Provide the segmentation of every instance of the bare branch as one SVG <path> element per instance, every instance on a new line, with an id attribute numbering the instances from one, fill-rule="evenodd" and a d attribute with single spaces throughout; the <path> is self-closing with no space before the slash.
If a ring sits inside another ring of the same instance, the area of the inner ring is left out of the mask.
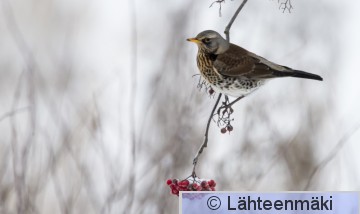
<path id="1" fill-rule="evenodd" d="M 0 117 L 0 122 L 8 117 L 11 117 L 28 109 L 29 109 L 29 106 L 27 106 L 25 107 L 17 108 L 17 109 L 10 111 L 6 113 L 1 116 Z"/>
<path id="2" fill-rule="evenodd" d="M 29 105 L 29 109 L 30 129 L 28 137 L 25 144 L 24 144 L 23 148 L 18 144 L 16 134 L 15 126 L 15 122 L 11 120 L 12 127 L 13 141 L 13 151 L 14 155 L 13 159 L 14 163 L 13 168 L 14 176 L 14 180 L 16 180 L 17 208 L 18 213 L 24 213 L 28 209 L 30 200 L 28 196 L 25 193 L 25 174 L 27 170 L 28 162 L 28 156 L 30 149 L 33 145 L 35 141 L 36 125 L 36 110 L 35 87 L 35 79 L 34 81 L 36 62 L 34 56 L 30 47 L 26 41 L 24 36 L 17 22 L 12 6 L 8 0 L 4 0 L 2 3 L 2 7 L 7 27 L 16 45 L 24 60 L 25 66 L 25 72 L 27 79 L 27 97 Z M 14 111 L 17 101 L 18 97 L 15 96 L 15 98 L 12 111 Z M 16 167 L 20 167 L 17 170 Z"/>
<path id="3" fill-rule="evenodd" d="M 225 0 L 217 0 L 213 2 L 212 2 L 210 6 L 209 7 L 209 8 L 213 6 L 213 4 L 218 3 L 219 5 L 219 17 L 221 17 L 221 13 L 222 5 L 220 4 L 225 3 Z"/>
<path id="4" fill-rule="evenodd" d="M 229 23 L 226 27 L 224 32 L 226 36 L 226 40 L 229 41 L 230 41 L 229 32 L 232 25 L 235 20 L 240 12 L 244 6 L 246 4 L 247 0 L 243 0 L 243 1 L 239 7 L 236 11 Z"/>
<path id="5" fill-rule="evenodd" d="M 280 5 L 279 4 L 279 9 L 282 10 L 283 14 L 286 10 L 290 13 L 291 13 L 291 11 L 293 8 L 291 1 L 292 0 L 278 0 L 278 2 Z"/>
<path id="6" fill-rule="evenodd" d="M 137 29 L 136 6 L 136 0 L 129 0 L 130 8 L 131 18 L 130 16 L 131 24 L 130 23 L 131 28 L 131 39 L 132 37 L 131 45 L 132 53 L 130 74 L 131 78 L 131 90 L 130 103 L 129 101 L 131 128 L 131 137 L 132 145 L 131 147 L 132 165 L 130 168 L 129 191 L 128 199 L 126 209 L 131 211 L 133 203 L 135 196 L 135 192 L 136 168 L 135 170 L 136 162 L 136 147 L 137 141 L 136 143 L 135 120 L 136 93 L 137 83 Z"/>

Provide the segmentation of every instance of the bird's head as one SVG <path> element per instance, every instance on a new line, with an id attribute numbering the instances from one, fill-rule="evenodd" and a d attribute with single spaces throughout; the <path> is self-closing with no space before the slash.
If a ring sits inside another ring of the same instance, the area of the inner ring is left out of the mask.
<path id="1" fill-rule="evenodd" d="M 198 34 L 196 37 L 187 39 L 187 41 L 193 42 L 197 44 L 199 49 L 208 53 L 213 54 L 220 54 L 224 52 L 229 48 L 229 44 L 220 34 L 215 31 L 211 30 L 207 30 Z"/>

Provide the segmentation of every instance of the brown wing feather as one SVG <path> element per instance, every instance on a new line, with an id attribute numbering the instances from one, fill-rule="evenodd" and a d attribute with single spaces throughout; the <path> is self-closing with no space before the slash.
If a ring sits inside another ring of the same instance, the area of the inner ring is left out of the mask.
<path id="1" fill-rule="evenodd" d="M 240 47 L 231 43 L 229 48 L 225 53 L 219 54 L 214 62 L 214 66 L 218 71 L 220 73 L 227 76 L 242 76 L 255 79 L 265 78 L 269 78 L 276 77 L 273 75 L 273 71 L 278 69 L 274 69 L 261 61 L 267 60 L 260 57 Z"/>
<path id="2" fill-rule="evenodd" d="M 214 66 L 218 71 L 220 73 L 224 75 L 231 76 L 239 76 L 247 74 L 253 69 L 254 64 L 257 61 L 247 55 L 248 51 L 242 48 L 232 44 L 230 44 L 230 46 L 228 50 L 221 54 L 219 54 L 214 62 Z"/>

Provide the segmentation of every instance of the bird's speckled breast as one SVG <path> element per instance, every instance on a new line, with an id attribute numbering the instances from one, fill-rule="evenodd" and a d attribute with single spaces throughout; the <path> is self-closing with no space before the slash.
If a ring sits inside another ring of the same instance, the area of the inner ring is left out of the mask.
<path id="1" fill-rule="evenodd" d="M 219 93 L 223 93 L 227 95 L 235 97 L 244 96 L 252 92 L 258 88 L 265 83 L 265 80 L 257 80 L 249 79 L 245 77 L 233 77 L 225 76 L 219 73 L 213 66 L 213 61 L 208 57 L 204 54 L 198 53 L 197 60 L 197 64 L 200 71 L 202 77 L 211 85 L 213 89 Z"/>

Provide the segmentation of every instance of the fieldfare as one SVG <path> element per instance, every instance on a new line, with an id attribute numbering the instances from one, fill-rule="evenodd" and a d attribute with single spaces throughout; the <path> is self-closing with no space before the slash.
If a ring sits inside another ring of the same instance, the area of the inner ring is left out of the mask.
<path id="1" fill-rule="evenodd" d="M 264 58 L 257 55 L 227 41 L 217 32 L 211 30 L 207 30 L 200 33 L 194 38 L 192 38 L 186 40 L 198 44 L 197 65 L 203 78 L 208 82 L 215 91 L 238 98 L 246 96 L 261 86 L 270 79 L 280 77 L 293 77 L 318 80 L 322 81 L 323 79 L 318 75 L 296 70 L 285 66 L 279 65 L 269 61 Z"/>

